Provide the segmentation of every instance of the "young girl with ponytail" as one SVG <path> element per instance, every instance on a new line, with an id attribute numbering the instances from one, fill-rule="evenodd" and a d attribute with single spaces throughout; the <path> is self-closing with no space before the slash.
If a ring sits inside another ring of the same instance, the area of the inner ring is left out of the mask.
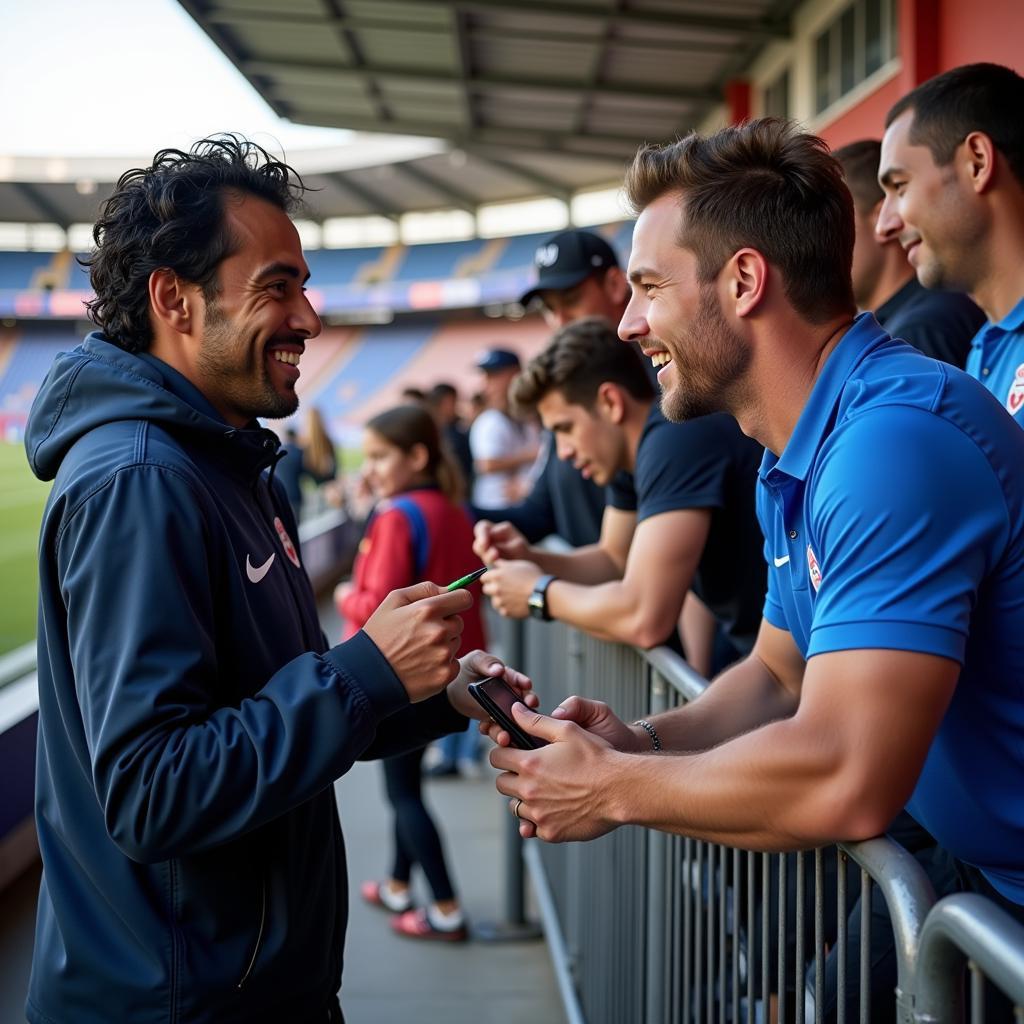
<path id="1" fill-rule="evenodd" d="M 428 411 L 417 405 L 403 405 L 378 414 L 365 425 L 363 477 L 377 500 L 355 562 L 352 583 L 340 588 L 336 595 L 339 610 L 345 619 L 345 639 L 357 631 L 390 591 L 427 579 L 443 585 L 472 571 L 479 563 L 472 551 L 473 531 L 471 520 L 461 504 L 463 497 L 460 472 L 441 447 L 438 428 Z M 382 882 L 366 881 L 360 889 L 364 900 L 396 913 L 391 925 L 397 933 L 412 938 L 460 941 L 467 937 L 466 924 L 447 869 L 440 837 L 420 794 L 422 749 L 383 761 L 387 793 L 395 815 L 395 855 L 390 877 Z M 476 604 L 462 616 L 465 625 L 458 656 L 485 645 L 480 606 Z M 425 908 L 413 910 L 410 889 L 411 867 L 418 862 L 433 893 L 433 902 Z"/>

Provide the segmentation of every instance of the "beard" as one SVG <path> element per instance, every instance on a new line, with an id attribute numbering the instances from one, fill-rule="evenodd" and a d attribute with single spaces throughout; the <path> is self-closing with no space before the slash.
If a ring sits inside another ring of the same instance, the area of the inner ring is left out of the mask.
<path id="1" fill-rule="evenodd" d="M 274 386 L 268 374 L 265 355 L 266 347 L 254 339 L 246 342 L 232 320 L 226 316 L 215 300 L 207 302 L 204 317 L 204 344 L 197 361 L 198 367 L 205 378 L 216 381 L 221 400 L 250 420 L 255 418 L 278 419 L 292 415 L 298 409 L 299 399 L 293 388 L 283 393 Z"/>
<path id="2" fill-rule="evenodd" d="M 675 384 L 662 395 L 661 407 L 663 415 L 671 421 L 680 422 L 717 412 L 731 412 L 742 385 L 742 379 L 752 359 L 752 350 L 743 338 L 731 330 L 720 310 L 713 286 L 701 286 L 700 305 L 696 316 L 675 345 L 665 347 L 671 352 Z"/>

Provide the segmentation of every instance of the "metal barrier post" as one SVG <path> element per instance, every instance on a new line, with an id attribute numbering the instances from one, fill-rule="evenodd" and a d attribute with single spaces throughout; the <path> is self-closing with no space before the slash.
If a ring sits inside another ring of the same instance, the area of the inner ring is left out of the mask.
<path id="1" fill-rule="evenodd" d="M 525 910 L 525 871 L 523 855 L 523 841 L 518 831 L 519 821 L 510 814 L 505 814 L 504 863 L 504 920 L 495 922 L 478 922 L 473 929 L 474 938 L 487 942 L 518 941 L 542 938 L 543 932 L 538 924 L 527 921 Z M 505 620 L 502 655 L 507 664 L 518 667 L 524 665 L 524 623 L 520 620 Z"/>
<path id="2" fill-rule="evenodd" d="M 660 1024 L 667 1019 L 665 1009 L 665 985 L 670 967 L 666 942 L 664 912 L 670 901 L 666 883 L 670 846 L 669 835 L 652 829 L 647 836 L 646 972 L 645 984 L 647 1024 Z M 650 700 L 650 712 L 655 715 L 669 708 L 668 686 L 659 672 L 651 669 Z"/>
<path id="3" fill-rule="evenodd" d="M 930 1024 L 958 1024 L 964 1015 L 963 968 L 969 957 L 1006 994 L 1018 1005 L 1024 1005 L 1024 928 L 993 902 L 977 894 L 961 893 L 945 897 L 929 913 L 922 927 L 917 961 L 915 1021 Z"/>
<path id="4" fill-rule="evenodd" d="M 897 966 L 896 1012 L 899 1024 L 910 1024 L 915 1018 L 915 1005 L 919 940 L 926 915 L 935 904 L 935 895 L 931 882 L 913 856 L 891 839 L 883 837 L 856 843 L 842 843 L 838 846 L 870 874 L 882 892 L 888 907 L 893 928 Z M 870 897 L 866 890 L 862 894 L 862 908 Z"/>

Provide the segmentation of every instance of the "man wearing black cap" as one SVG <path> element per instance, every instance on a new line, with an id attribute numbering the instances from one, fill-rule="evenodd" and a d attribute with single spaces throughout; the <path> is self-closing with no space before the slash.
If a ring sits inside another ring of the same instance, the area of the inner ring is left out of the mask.
<path id="1" fill-rule="evenodd" d="M 626 277 L 611 246 L 596 232 L 571 228 L 547 238 L 534 253 L 535 284 L 519 300 L 523 307 L 538 307 L 552 330 L 587 316 L 603 316 L 613 327 L 622 318 L 630 292 Z M 525 500 L 499 509 L 477 510 L 487 519 L 510 521 L 532 545 L 553 533 L 576 548 L 596 543 L 600 536 L 604 505 L 604 490 L 585 478 L 569 464 L 556 457 L 553 436 L 545 430 L 541 473 Z"/>
<path id="2" fill-rule="evenodd" d="M 536 249 L 534 260 L 537 277 L 536 283 L 520 300 L 525 309 L 537 304 L 550 327 L 557 328 L 584 317 L 603 316 L 616 326 L 625 310 L 629 294 L 629 287 L 614 250 L 602 236 L 590 231 L 570 229 L 553 236 Z"/>
<path id="3" fill-rule="evenodd" d="M 582 317 L 601 316 L 616 326 L 625 310 L 629 289 L 614 250 L 602 236 L 590 231 L 571 229 L 553 235 L 540 245 L 534 254 L 535 284 L 519 300 L 524 307 L 538 307 L 553 330 Z M 604 490 L 585 478 L 570 464 L 557 458 L 552 434 L 545 431 L 541 461 L 543 468 L 527 498 L 517 503 L 508 503 L 506 507 L 478 510 L 486 519 L 510 521 L 532 544 L 555 533 L 576 548 L 598 542 L 605 505 Z"/>
<path id="4" fill-rule="evenodd" d="M 492 348 L 479 353 L 475 366 L 483 373 L 483 389 L 487 407 L 474 422 L 469 437 L 475 472 L 472 496 L 474 505 L 481 510 L 498 508 L 522 498 L 529 488 L 529 470 L 534 465 L 538 452 L 538 429 L 532 424 L 519 422 L 509 414 L 508 387 L 521 368 L 517 353 L 506 349 Z"/>

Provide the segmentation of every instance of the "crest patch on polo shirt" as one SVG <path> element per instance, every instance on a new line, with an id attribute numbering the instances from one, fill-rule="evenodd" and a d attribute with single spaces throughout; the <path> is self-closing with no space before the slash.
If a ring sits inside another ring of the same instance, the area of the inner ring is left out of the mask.
<path id="1" fill-rule="evenodd" d="M 1012 415 L 1016 415 L 1024 406 L 1024 362 L 1017 367 L 1007 396 L 1005 406 L 1008 412 Z"/>
<path id="2" fill-rule="evenodd" d="M 810 581 L 816 593 L 820 587 L 822 580 L 822 576 L 817 559 L 810 545 L 808 545 L 806 551 L 807 555 L 808 569 Z"/>

